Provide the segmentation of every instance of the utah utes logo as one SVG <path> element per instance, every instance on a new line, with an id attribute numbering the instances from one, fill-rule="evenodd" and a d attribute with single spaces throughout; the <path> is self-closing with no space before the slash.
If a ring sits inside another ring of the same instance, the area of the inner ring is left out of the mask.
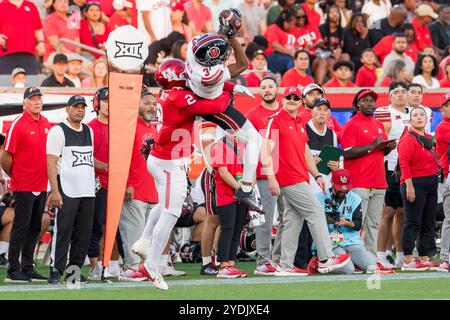
<path id="1" fill-rule="evenodd" d="M 213 47 L 208 50 L 208 56 L 213 59 L 218 57 L 220 54 L 220 49 L 217 47 Z"/>
<path id="2" fill-rule="evenodd" d="M 116 41 L 115 41 L 118 51 L 115 53 L 114 58 L 127 57 L 131 58 L 142 59 L 141 48 L 142 50 L 143 42 L 135 43 L 127 43 Z"/>
<path id="3" fill-rule="evenodd" d="M 92 152 L 93 151 L 86 152 L 72 151 L 72 155 L 73 155 L 75 159 L 73 163 L 72 162 L 72 167 L 82 166 L 85 165 L 93 167 Z"/>
<path id="4" fill-rule="evenodd" d="M 167 68 L 161 72 L 162 76 L 169 81 L 174 81 L 185 80 L 184 77 L 183 73 L 182 73 L 178 76 L 176 72 L 172 69 L 171 68 Z"/>

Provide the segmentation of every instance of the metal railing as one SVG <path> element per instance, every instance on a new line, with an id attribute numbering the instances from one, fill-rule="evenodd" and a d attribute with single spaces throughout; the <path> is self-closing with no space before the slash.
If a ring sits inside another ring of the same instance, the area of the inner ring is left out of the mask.
<path id="1" fill-rule="evenodd" d="M 81 43 L 65 38 L 62 38 L 58 40 L 58 42 L 57 46 L 60 47 L 58 46 L 62 43 L 66 43 L 71 45 L 77 47 L 81 48 L 83 50 L 98 54 L 105 56 L 106 56 L 106 52 L 103 50 L 98 49 Z"/>

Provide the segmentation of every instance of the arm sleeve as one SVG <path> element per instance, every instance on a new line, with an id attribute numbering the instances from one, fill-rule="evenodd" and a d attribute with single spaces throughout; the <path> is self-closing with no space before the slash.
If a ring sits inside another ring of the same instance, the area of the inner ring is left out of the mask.
<path id="1" fill-rule="evenodd" d="M 223 89 L 224 91 L 232 93 L 236 84 L 231 82 L 226 81 L 224 84 Z"/>
<path id="2" fill-rule="evenodd" d="M 50 129 L 50 130 L 47 137 L 46 152 L 48 154 L 52 155 L 61 156 L 65 143 L 65 139 L 64 134 L 62 128 L 58 125 L 57 125 Z"/>
<path id="3" fill-rule="evenodd" d="M 353 230 L 358 231 L 361 229 L 362 223 L 362 211 L 361 204 L 359 204 L 357 208 L 354 211 L 352 215 L 352 222 L 354 223 L 354 227 Z"/>
<path id="4" fill-rule="evenodd" d="M 399 163 L 401 174 L 402 181 L 403 180 L 410 179 L 411 177 L 411 173 L 410 166 L 413 154 L 414 148 L 414 147 L 411 140 L 406 136 L 399 142 L 398 148 L 399 162 Z"/>
<path id="5" fill-rule="evenodd" d="M 224 111 L 229 105 L 231 100 L 231 95 L 227 92 L 223 92 L 222 95 L 215 99 L 201 99 L 195 96 L 196 98 L 195 102 L 191 105 L 184 108 L 184 112 L 189 115 L 213 114 L 220 113 Z"/>

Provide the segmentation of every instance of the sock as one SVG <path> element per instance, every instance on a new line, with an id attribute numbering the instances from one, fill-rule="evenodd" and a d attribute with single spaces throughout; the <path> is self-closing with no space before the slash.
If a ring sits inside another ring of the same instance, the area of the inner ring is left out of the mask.
<path id="1" fill-rule="evenodd" d="M 165 267 L 167 265 L 168 261 L 168 256 L 166 253 L 164 256 L 164 253 L 161 257 L 160 262 L 160 267 Z"/>
<path id="2" fill-rule="evenodd" d="M 110 272 L 118 271 L 120 268 L 119 261 L 117 260 L 111 260 L 108 268 Z"/>
<path id="3" fill-rule="evenodd" d="M 387 261 L 386 260 L 386 252 L 377 252 L 377 259 L 381 262 Z"/>
<path id="4" fill-rule="evenodd" d="M 248 182 L 252 182 L 255 175 L 263 140 L 260 134 L 255 128 L 250 121 L 246 121 L 242 127 L 236 133 L 236 137 L 240 140 L 246 143 L 244 157 L 243 162 L 243 174 L 242 181 Z M 250 192 L 253 188 L 250 186 L 246 186 L 242 185 L 242 190 L 245 192 Z"/>
<path id="5" fill-rule="evenodd" d="M 211 256 L 206 256 L 208 257 L 202 257 L 202 265 L 205 266 L 209 264 L 210 263 L 212 263 L 212 259 Z"/>
<path id="6" fill-rule="evenodd" d="M 6 253 L 8 251 L 9 247 L 9 242 L 4 241 L 0 241 L 0 254 Z"/>
<path id="7" fill-rule="evenodd" d="M 104 269 L 103 268 L 103 266 L 102 261 L 98 261 L 97 263 L 97 267 L 96 268 L 100 270 Z"/>
<path id="8" fill-rule="evenodd" d="M 150 212 L 142 237 L 149 239 L 151 239 L 153 234 L 154 228 L 158 221 L 160 217 L 161 213 L 161 208 L 160 204 L 155 205 Z"/>
<path id="9" fill-rule="evenodd" d="M 397 265 L 397 263 L 401 263 L 399 264 L 403 263 L 404 257 L 404 253 L 402 252 L 397 252 L 395 261 Z"/>
<path id="10" fill-rule="evenodd" d="M 251 192 L 253 187 L 249 185 L 245 185 L 241 184 L 241 189 L 245 192 Z"/>
<path id="11" fill-rule="evenodd" d="M 151 246 L 148 257 L 145 263 L 148 269 L 152 270 L 157 271 L 160 265 L 161 258 L 164 248 L 168 241 L 170 237 L 171 232 L 176 223 L 178 218 L 170 213 L 164 212 L 163 214 L 162 212 L 158 221 L 154 227 Z"/>
<path id="12" fill-rule="evenodd" d="M 388 249 L 387 251 L 386 249 L 386 256 L 392 256 L 392 250 Z"/>

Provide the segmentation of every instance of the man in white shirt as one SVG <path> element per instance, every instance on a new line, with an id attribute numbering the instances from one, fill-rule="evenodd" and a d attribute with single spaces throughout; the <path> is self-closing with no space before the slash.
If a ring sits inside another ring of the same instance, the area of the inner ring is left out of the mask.
<path id="1" fill-rule="evenodd" d="M 151 42 L 165 38 L 172 30 L 171 13 L 170 4 L 170 0 L 136 0 L 136 7 L 138 11 L 138 29 L 148 35 Z"/>
<path id="2" fill-rule="evenodd" d="M 387 17 L 390 13 L 392 6 L 390 0 L 368 0 L 362 8 L 362 14 L 366 16 L 367 22 L 367 27 L 373 27 L 374 22 L 382 19 Z"/>
<path id="3" fill-rule="evenodd" d="M 433 114 L 431 108 L 422 105 L 423 97 L 423 88 L 421 84 L 415 83 L 414 82 L 408 85 L 408 102 L 409 106 L 411 109 L 415 107 L 422 107 L 426 112 L 428 125 L 425 128 L 425 132 L 430 134 L 431 132 L 431 127 L 433 116 Z"/>

